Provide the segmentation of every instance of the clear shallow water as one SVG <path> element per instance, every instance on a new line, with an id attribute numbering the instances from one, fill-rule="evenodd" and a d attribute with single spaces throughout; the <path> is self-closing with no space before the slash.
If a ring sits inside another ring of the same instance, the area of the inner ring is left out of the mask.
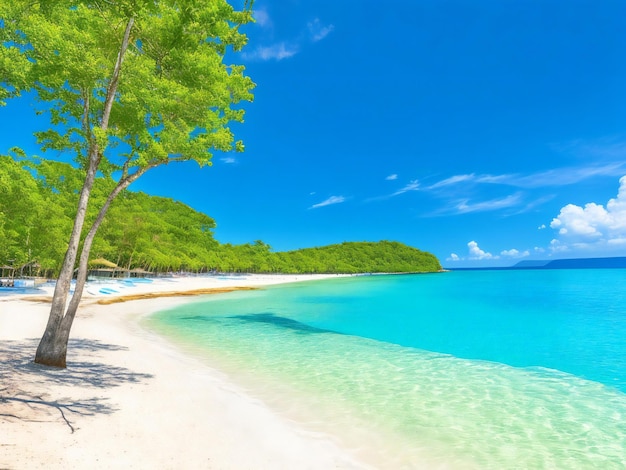
<path id="1" fill-rule="evenodd" d="M 360 277 L 299 284 L 217 296 L 148 318 L 149 326 L 182 342 L 255 391 L 259 397 L 288 416 L 306 422 L 313 430 L 333 432 L 343 437 L 341 443 L 384 468 L 501 468 L 626 469 L 626 306 L 623 290 L 626 272 L 619 270 L 532 271 L 469 271 L 433 275 Z"/>

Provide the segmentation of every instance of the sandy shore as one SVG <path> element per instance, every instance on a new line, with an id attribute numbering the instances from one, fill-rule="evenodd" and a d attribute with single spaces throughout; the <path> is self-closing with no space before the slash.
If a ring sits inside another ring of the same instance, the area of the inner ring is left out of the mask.
<path id="1" fill-rule="evenodd" d="M 252 398 L 218 371 L 180 352 L 165 340 L 141 328 L 138 323 L 138 317 L 191 300 L 174 293 L 211 288 L 253 287 L 311 279 L 305 276 L 252 276 L 232 279 L 185 278 L 121 287 L 117 285 L 89 285 L 73 328 L 66 371 L 42 368 L 31 361 L 47 320 L 49 304 L 14 297 L 0 297 L 0 469 L 110 469 L 334 469 L 367 468 L 330 436 L 311 433 L 273 412 L 261 402 Z M 122 296 L 141 296 L 148 298 L 105 305 L 96 302 Z M 167 297 L 150 298 L 154 293 Z"/>

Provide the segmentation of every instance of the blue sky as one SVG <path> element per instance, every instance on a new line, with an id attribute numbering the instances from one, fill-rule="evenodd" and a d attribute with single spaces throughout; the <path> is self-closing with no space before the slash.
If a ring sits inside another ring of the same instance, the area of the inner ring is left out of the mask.
<path id="1" fill-rule="evenodd" d="M 217 219 L 216 239 L 224 243 L 238 244 L 261 239 L 278 251 L 350 241 L 395 240 L 435 253 L 446 267 L 511 265 L 521 260 L 626 255 L 626 178 L 626 118 L 626 31 L 623 26 L 626 2 L 605 0 L 395 0 L 383 3 L 371 0 L 255 1 L 256 24 L 245 27 L 250 41 L 243 54 L 227 58 L 243 64 L 257 85 L 254 103 L 246 106 L 246 123 L 232 127 L 247 146 L 244 154 L 215 155 L 213 167 L 201 169 L 190 163 L 153 170 L 133 185 L 133 189 L 177 199 Z M 31 128 L 18 118 L 26 109 L 23 102 L 0 109 L 2 151 L 15 144 L 31 149 Z"/>

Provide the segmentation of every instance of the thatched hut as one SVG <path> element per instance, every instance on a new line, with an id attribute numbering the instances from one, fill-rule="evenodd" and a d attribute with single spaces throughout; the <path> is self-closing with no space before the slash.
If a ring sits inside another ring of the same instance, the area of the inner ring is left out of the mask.
<path id="1" fill-rule="evenodd" d="M 3 265 L 5 266 L 0 266 L 0 277 L 5 278 L 12 278 L 14 277 L 15 269 L 13 266 Z"/>
<path id="2" fill-rule="evenodd" d="M 124 275 L 125 271 L 123 268 L 121 268 L 114 263 L 110 261 L 103 258 L 97 258 L 88 262 L 88 277 L 106 277 L 110 278 L 115 277 L 120 277 Z"/>
<path id="3" fill-rule="evenodd" d="M 129 271 L 129 276 L 133 278 L 144 278 L 153 276 L 153 272 L 147 271 L 141 268 L 136 268 Z"/>

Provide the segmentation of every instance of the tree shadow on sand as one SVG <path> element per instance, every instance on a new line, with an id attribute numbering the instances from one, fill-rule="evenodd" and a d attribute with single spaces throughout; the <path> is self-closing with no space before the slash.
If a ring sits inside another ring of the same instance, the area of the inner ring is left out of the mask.
<path id="1" fill-rule="evenodd" d="M 95 340 L 81 339 L 71 339 L 68 349 L 71 355 L 79 355 L 81 360 L 72 360 L 68 356 L 68 367 L 64 369 L 52 368 L 33 363 L 33 358 L 39 339 L 31 339 L 22 341 L 5 341 L 0 344 L 0 420 L 51 421 L 50 416 L 60 417 L 73 433 L 75 429 L 69 416 L 89 416 L 114 413 L 116 409 L 105 397 L 97 396 L 77 399 L 65 397 L 51 397 L 48 391 L 53 386 L 102 389 L 116 387 L 124 384 L 141 383 L 153 377 L 151 374 L 139 373 L 123 367 L 115 366 L 98 361 L 97 353 L 101 351 L 123 351 L 128 348 Z"/>

